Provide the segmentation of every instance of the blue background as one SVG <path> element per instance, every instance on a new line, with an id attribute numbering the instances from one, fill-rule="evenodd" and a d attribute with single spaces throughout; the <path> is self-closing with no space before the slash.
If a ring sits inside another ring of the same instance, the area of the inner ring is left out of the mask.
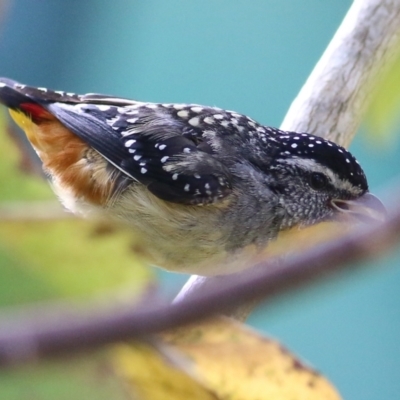
<path id="1" fill-rule="evenodd" d="M 286 0 L 222 0 L 216 1 L 148 0 L 144 2 L 124 0 L 103 1 L 95 0 L 18 0 L 12 4 L 2 22 L 0 41 L 0 74 L 28 84 L 75 92 L 100 92 L 157 102 L 187 102 L 219 106 L 246 114 L 267 125 L 279 126 L 289 106 L 327 45 L 352 2 L 348 0 L 325 1 L 315 0 L 292 1 Z M 329 281 L 282 297 L 257 310 L 249 319 L 252 325 L 280 340 L 330 378 L 347 400 L 399 399 L 400 387 L 400 282 L 399 251 L 384 260 L 371 261 L 368 268 L 342 274 Z M 364 139 L 362 130 L 351 148 L 366 170 L 372 190 L 377 193 L 382 185 L 399 172 L 399 141 L 389 148 L 372 146 Z M 159 272 L 167 288 L 177 288 L 187 277 Z"/>

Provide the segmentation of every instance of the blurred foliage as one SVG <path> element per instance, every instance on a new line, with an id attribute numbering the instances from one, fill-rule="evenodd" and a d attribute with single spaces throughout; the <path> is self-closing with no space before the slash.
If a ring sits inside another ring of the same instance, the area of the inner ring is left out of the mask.
<path id="1" fill-rule="evenodd" d="M 151 276 L 151 272 L 144 268 L 130 249 L 132 240 L 127 233 L 121 230 L 104 233 L 96 233 L 97 227 L 95 223 L 82 220 L 66 219 L 65 220 L 0 222 L 0 240 L 3 250 L 14 263 L 18 264 L 24 271 L 23 275 L 33 277 L 38 280 L 57 297 L 63 297 L 73 295 L 87 296 L 96 293 L 101 293 L 106 290 L 125 287 L 133 294 L 141 289 Z M 8 299 L 2 298 L 7 303 Z"/>
<path id="2" fill-rule="evenodd" d="M 12 131 L 8 125 L 8 117 L 5 107 L 0 107 L 0 143 L 2 150 L 2 157 L 0 157 L 0 201 L 31 200 L 29 201 L 54 199 L 54 195 L 51 190 L 50 186 L 42 179 L 37 176 L 32 177 L 17 167 L 22 164 L 22 155 L 26 155 L 15 145 L 18 143 L 17 138 L 11 136 Z"/>
<path id="3" fill-rule="evenodd" d="M 367 133 L 369 141 L 373 146 L 380 145 L 378 146 L 387 147 L 393 144 L 398 139 L 395 135 L 398 130 L 400 122 L 400 51 L 393 63 L 383 73 L 377 84 L 372 96 L 372 100 L 370 104 L 364 120 L 364 124 L 367 129 Z"/>
<path id="4" fill-rule="evenodd" d="M 263 337 L 256 332 L 228 318 L 218 317 L 165 333 L 162 337 L 169 347 L 159 344 L 156 348 L 144 344 L 118 345 L 114 354 L 117 373 L 127 382 L 133 397 L 142 400 L 182 400 L 190 399 L 207 400 L 211 399 L 226 400 L 339 400 L 340 396 L 327 380 L 318 373 L 305 365 L 276 341 Z"/>
<path id="5" fill-rule="evenodd" d="M 119 382 L 113 374 L 111 365 L 106 361 L 106 354 L 100 353 L 71 358 L 64 357 L 62 361 L 49 361 L 18 368 L 2 371 L 0 375 L 0 398 L 6 400 L 89 400 L 93 399 L 100 400 L 126 400 L 126 396 Z"/>

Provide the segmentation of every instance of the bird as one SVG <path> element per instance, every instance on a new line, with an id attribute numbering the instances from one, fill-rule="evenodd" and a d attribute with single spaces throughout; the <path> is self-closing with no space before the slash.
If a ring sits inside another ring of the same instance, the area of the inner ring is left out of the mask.
<path id="1" fill-rule="evenodd" d="M 91 93 L 82 95 L 21 84 L 8 78 L 0 78 L 0 102 L 8 108 L 13 119 L 23 130 L 41 160 L 52 187 L 66 209 L 83 216 L 96 216 L 127 225 L 138 237 L 149 263 L 173 271 L 207 276 L 228 274 L 241 270 L 282 231 L 309 226 L 324 221 L 358 219 L 381 220 L 386 212 L 380 200 L 369 192 L 366 176 L 355 157 L 343 147 L 313 134 L 285 131 L 260 124 L 251 118 L 233 111 L 195 104 L 142 102 L 113 96 Z"/>

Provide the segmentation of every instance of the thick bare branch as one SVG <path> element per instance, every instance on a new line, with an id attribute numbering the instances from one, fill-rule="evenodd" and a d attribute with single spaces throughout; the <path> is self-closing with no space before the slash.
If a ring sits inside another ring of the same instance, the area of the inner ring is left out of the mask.
<path id="1" fill-rule="evenodd" d="M 284 130 L 313 133 L 334 141 L 346 147 L 350 144 L 358 128 L 372 89 L 379 75 L 400 50 L 400 2 L 396 0 L 355 0 L 353 4 L 331 42 L 291 106 L 281 126 Z"/>

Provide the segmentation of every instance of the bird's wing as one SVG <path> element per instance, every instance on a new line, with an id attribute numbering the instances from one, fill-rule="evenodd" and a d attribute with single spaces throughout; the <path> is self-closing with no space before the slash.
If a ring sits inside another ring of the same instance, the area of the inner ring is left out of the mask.
<path id="1" fill-rule="evenodd" d="M 174 116 L 174 112 L 180 112 L 174 106 L 140 102 L 109 96 L 90 94 L 82 96 L 70 93 L 51 91 L 44 88 L 32 88 L 7 79 L 0 79 L 0 101 L 11 109 L 20 110 L 30 116 L 35 123 L 39 124 L 47 111 L 72 132 L 96 150 L 112 164 L 126 175 L 147 186 L 152 193 L 164 200 L 185 204 L 209 204 L 227 196 L 231 191 L 231 174 L 227 166 L 217 158 L 202 130 L 190 129 L 190 124 Z"/>

